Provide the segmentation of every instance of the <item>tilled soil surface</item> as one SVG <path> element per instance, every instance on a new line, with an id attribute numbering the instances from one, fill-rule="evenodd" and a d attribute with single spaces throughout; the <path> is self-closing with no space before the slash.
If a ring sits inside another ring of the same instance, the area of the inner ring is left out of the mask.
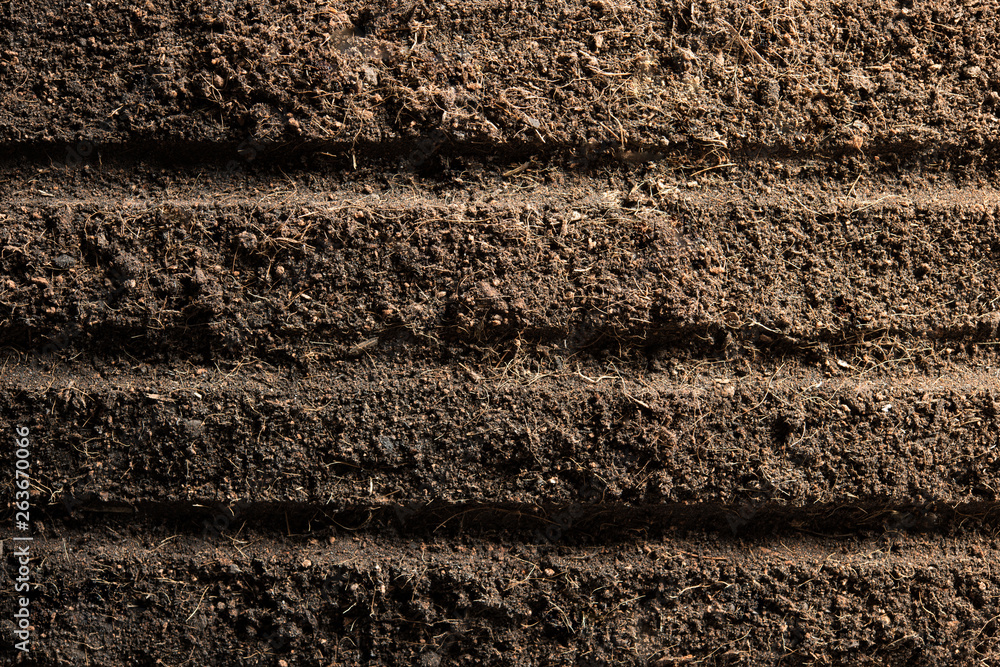
<path id="1" fill-rule="evenodd" d="M 0 421 L 13 443 L 15 425 L 31 430 L 31 650 L 6 653 L 15 664 L 425 665 L 996 664 L 1000 656 L 1000 448 L 1000 189 L 995 188 L 1000 63 L 990 45 L 1000 25 L 994 3 L 618 3 L 603 0 L 538 7 L 513 3 L 220 3 L 29 5 L 0 6 Z M 3 447 L 3 611 L 8 620 L 18 605 L 14 446 Z"/>

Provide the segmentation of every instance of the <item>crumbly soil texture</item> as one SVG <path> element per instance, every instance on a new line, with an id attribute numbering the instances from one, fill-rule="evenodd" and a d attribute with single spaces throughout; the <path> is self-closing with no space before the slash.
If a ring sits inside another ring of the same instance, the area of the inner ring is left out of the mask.
<path id="1" fill-rule="evenodd" d="M 1000 189 L 996 188 L 1000 90 L 997 6 L 988 2 L 562 2 L 246 2 L 7 3 L 0 8 L 0 447 L 0 590 L 5 664 L 38 665 L 986 665 L 1000 662 Z M 17 650 L 14 613 L 30 613 L 28 651 Z M 17 493 L 16 462 L 27 461 L 29 521 Z M 28 605 L 18 590 L 23 545 L 30 544 Z M 14 447 L 16 427 L 29 430 L 27 457 Z"/>

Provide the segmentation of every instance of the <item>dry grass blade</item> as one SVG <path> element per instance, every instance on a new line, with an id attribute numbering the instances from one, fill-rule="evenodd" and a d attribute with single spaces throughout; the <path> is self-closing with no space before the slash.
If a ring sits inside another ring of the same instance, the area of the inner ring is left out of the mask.
<path id="1" fill-rule="evenodd" d="M 769 64 L 729 22 L 724 20 L 720 19 L 720 23 L 727 29 L 740 46 L 744 53 L 751 58 L 758 64 L 768 66 Z"/>

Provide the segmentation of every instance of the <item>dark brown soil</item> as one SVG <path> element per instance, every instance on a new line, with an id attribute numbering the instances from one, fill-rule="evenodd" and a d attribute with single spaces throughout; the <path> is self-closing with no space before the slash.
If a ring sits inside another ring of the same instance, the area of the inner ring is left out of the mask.
<path id="1" fill-rule="evenodd" d="M 14 664 L 443 665 L 998 664 L 1000 601 L 1000 406 L 1000 191 L 995 184 L 1000 84 L 997 7 L 989 3 L 618 3 L 601 0 L 540 7 L 515 3 L 193 3 L 0 6 L 0 425 L 31 429 L 32 651 L 5 654 Z M 15 609 L 14 476 L 4 478 L 2 604 L 6 619 Z M 13 471 L 14 449 L 5 446 L 0 462 Z"/>

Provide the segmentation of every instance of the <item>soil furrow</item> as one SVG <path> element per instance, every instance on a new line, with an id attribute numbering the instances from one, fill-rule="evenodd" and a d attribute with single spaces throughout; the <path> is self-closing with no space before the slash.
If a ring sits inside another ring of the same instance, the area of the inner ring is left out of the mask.
<path id="1" fill-rule="evenodd" d="M 398 501 L 477 498 L 525 503 L 601 499 L 631 502 L 864 502 L 884 498 L 899 502 L 995 500 L 1000 469 L 996 371 L 967 366 L 955 377 L 841 367 L 834 362 L 824 371 L 781 364 L 746 375 L 724 362 L 670 360 L 661 370 L 611 362 L 573 366 L 561 360 L 497 360 L 492 370 L 473 365 L 472 357 L 453 365 L 417 365 L 399 359 L 393 363 L 368 360 L 314 365 L 309 372 L 281 371 L 259 363 L 216 369 L 152 366 L 145 372 L 123 371 L 115 361 L 97 370 L 39 368 L 5 380 L 0 394 L 6 417 L 37 432 L 38 488 L 46 493 L 98 493 L 125 501 L 211 497 L 236 501 L 318 501 L 390 498 Z"/>
<path id="2" fill-rule="evenodd" d="M 952 661 L 974 663 L 995 649 L 996 545 L 976 537 L 959 546 L 946 537 L 890 535 L 844 541 L 805 536 L 746 543 L 683 536 L 626 548 L 499 544 L 452 539 L 378 540 L 343 532 L 268 541 L 251 536 L 205 542 L 163 530 L 122 541 L 118 531 L 95 530 L 82 535 L 69 531 L 36 544 L 40 558 L 38 605 L 59 611 L 46 621 L 47 636 L 66 640 L 43 644 L 38 659 L 111 666 L 127 655 L 141 663 L 165 654 L 222 665 L 276 664 L 279 659 L 305 665 L 389 663 L 403 656 L 414 664 L 548 664 L 689 664 L 695 661 L 810 663 L 820 655 L 837 664 L 926 665 Z M 153 626 L 140 637 L 125 631 L 137 618 Z"/>
<path id="3" fill-rule="evenodd" d="M 899 9 L 871 0 L 849 4 L 821 2 L 810 8 L 752 7 L 733 1 L 596 3 L 577 1 L 548 5 L 488 1 L 484 6 L 419 5 L 408 11 L 385 1 L 318 4 L 291 13 L 277 3 L 252 1 L 208 8 L 189 3 L 142 8 L 95 4 L 46 11 L 19 2 L 4 8 L 0 26 L 12 36 L 1 54 L 0 139 L 7 141 L 241 140 L 250 132 L 259 142 L 285 138 L 350 141 L 422 137 L 424 161 L 446 140 L 653 146 L 701 144 L 724 164 L 727 151 L 745 144 L 860 152 L 871 144 L 955 143 L 969 155 L 988 156 L 979 148 L 996 139 L 998 59 L 991 42 L 999 20 L 990 4 L 964 9 L 920 5 Z"/>
<path id="4" fill-rule="evenodd" d="M 572 504 L 554 502 L 518 503 L 463 502 L 345 503 L 343 499 L 322 503 L 270 502 L 238 502 L 229 504 L 207 499 L 168 502 L 142 501 L 132 503 L 102 500 L 107 494 L 67 495 L 55 503 L 39 506 L 38 511 L 53 522 L 62 521 L 75 535 L 106 527 L 124 527 L 143 533 L 165 530 L 209 540 L 226 535 L 264 539 L 286 536 L 320 535 L 340 530 L 377 539 L 389 536 L 433 538 L 465 538 L 489 542 L 543 544 L 572 546 L 641 543 L 650 539 L 668 539 L 680 532 L 694 531 L 745 540 L 769 540 L 777 536 L 823 535 L 840 539 L 867 538 L 873 534 L 912 535 L 994 534 L 1000 526 L 1000 502 L 941 503 L 937 502 L 848 501 L 794 506 L 772 501 L 729 505 L 699 502 L 654 504 L 603 502 L 595 491 L 590 501 Z"/>
<path id="5" fill-rule="evenodd" d="M 289 203 L 279 196 L 185 204 L 164 196 L 126 204 L 84 201 L 25 206 L 6 214 L 7 227 L 0 234 L 0 267 L 8 277 L 0 290 L 0 338 L 7 344 L 35 350 L 57 345 L 68 350 L 126 348 L 152 355 L 200 356 L 202 363 L 249 354 L 262 355 L 324 341 L 327 355 L 344 359 L 382 339 L 435 350 L 458 340 L 492 347 L 525 341 L 579 350 L 594 346 L 691 347 L 728 356 L 763 347 L 807 356 L 832 345 L 855 345 L 863 355 L 870 348 L 969 348 L 996 341 L 1000 315 L 1000 284 L 990 276 L 1000 242 L 996 228 L 996 193 L 979 189 L 944 191 L 944 199 L 916 203 L 890 188 L 867 192 L 865 200 L 805 191 L 784 204 L 755 201 L 737 188 L 709 203 L 658 180 L 579 183 L 591 192 L 552 189 L 521 203 L 496 201 L 490 193 L 497 177 L 486 172 L 479 194 L 457 203 L 452 196 L 411 189 L 408 195 L 326 192 L 306 204 Z"/>

